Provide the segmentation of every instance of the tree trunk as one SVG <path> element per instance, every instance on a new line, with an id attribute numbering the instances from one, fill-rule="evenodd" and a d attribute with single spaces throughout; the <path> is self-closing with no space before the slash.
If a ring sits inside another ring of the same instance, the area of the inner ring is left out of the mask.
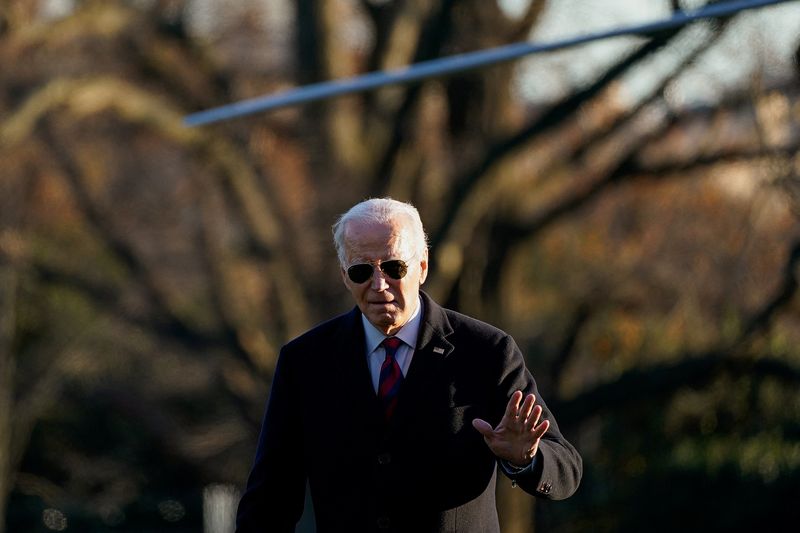
<path id="1" fill-rule="evenodd" d="M 7 503 L 13 484 L 12 459 L 12 429 L 11 425 L 13 406 L 13 381 L 15 370 L 12 348 L 12 344 L 15 319 L 14 315 L 16 284 L 16 274 L 10 265 L 0 265 L 0 533 L 4 533 L 6 529 L 6 515 Z"/>

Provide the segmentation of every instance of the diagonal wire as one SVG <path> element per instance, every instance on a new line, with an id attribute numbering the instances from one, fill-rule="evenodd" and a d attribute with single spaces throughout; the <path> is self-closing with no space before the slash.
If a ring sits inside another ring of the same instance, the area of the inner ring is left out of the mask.
<path id="1" fill-rule="evenodd" d="M 547 43 L 518 43 L 426 61 L 389 71 L 378 71 L 340 80 L 335 80 L 308 85 L 277 94 L 253 98 L 190 114 L 184 117 L 184 124 L 191 127 L 203 125 L 252 114 L 358 92 L 362 92 L 393 84 L 405 84 L 429 78 L 439 77 L 509 61 L 531 54 L 553 51 L 599 40 L 629 35 L 638 36 L 649 36 L 666 30 L 680 27 L 701 19 L 726 17 L 745 10 L 765 7 L 797 0 L 741 0 L 706 6 L 696 10 L 679 12 L 667 19 L 645 24 L 623 27 Z"/>

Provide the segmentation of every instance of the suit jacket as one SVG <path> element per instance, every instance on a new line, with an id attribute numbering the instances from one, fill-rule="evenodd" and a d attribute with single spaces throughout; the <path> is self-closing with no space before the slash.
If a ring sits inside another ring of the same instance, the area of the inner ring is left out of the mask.
<path id="1" fill-rule="evenodd" d="M 491 325 L 441 307 L 423 293 L 424 314 L 415 351 L 391 422 L 385 423 L 368 371 L 363 326 L 358 308 L 324 323 L 286 344 L 280 353 L 253 466 L 238 509 L 237 533 L 293 531 L 302 513 L 306 481 L 310 487 L 318 532 L 499 532 L 495 498 L 497 460 L 470 422 L 478 416 L 495 426 L 502 418 L 510 395 L 516 390 L 534 394 L 551 426 L 540 443 L 535 467 L 514 480 L 527 493 L 549 499 L 565 499 L 577 489 L 582 473 L 582 461 L 576 450 L 561 434 L 552 414 L 539 396 L 534 379 L 525 366 L 521 352 L 510 336 Z"/>

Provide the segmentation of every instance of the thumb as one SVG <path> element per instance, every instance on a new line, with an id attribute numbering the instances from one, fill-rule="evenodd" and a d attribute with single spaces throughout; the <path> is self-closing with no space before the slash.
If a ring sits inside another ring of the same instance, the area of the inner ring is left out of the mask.
<path id="1" fill-rule="evenodd" d="M 491 425 L 487 422 L 481 419 L 477 418 L 472 421 L 473 427 L 485 437 L 491 437 L 494 431 Z"/>

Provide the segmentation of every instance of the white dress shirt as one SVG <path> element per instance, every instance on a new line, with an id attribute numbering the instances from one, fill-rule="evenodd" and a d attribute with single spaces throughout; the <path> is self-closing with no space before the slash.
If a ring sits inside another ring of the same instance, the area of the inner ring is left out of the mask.
<path id="1" fill-rule="evenodd" d="M 402 340 L 403 344 L 397 350 L 395 357 L 403 375 L 405 377 L 410 366 L 417 340 L 422 316 L 422 301 L 420 297 L 416 310 L 409 319 L 394 336 Z M 362 313 L 362 322 L 364 327 L 366 343 L 366 355 L 374 389 L 377 394 L 381 367 L 385 358 L 385 350 L 381 344 L 387 336 L 368 321 Z"/>

